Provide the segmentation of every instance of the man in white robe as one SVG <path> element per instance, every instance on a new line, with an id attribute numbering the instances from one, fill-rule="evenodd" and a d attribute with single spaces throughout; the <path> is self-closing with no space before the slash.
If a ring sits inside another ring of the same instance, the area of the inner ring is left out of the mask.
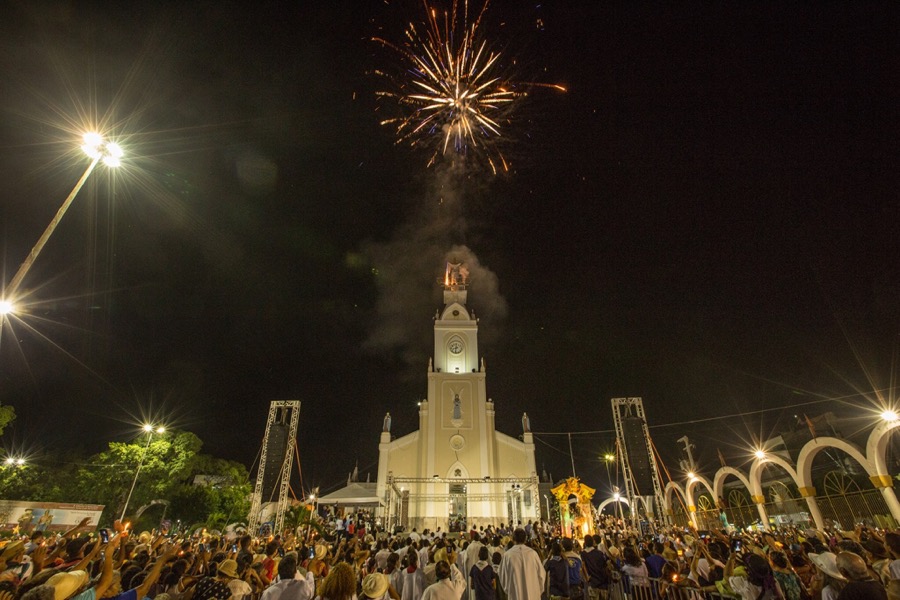
<path id="1" fill-rule="evenodd" d="M 500 570 L 500 585 L 510 600 L 533 600 L 541 597 L 544 588 L 546 575 L 538 553 L 524 544 L 528 536 L 524 529 L 518 528 L 514 532 L 513 537 L 515 545 L 503 554 Z"/>

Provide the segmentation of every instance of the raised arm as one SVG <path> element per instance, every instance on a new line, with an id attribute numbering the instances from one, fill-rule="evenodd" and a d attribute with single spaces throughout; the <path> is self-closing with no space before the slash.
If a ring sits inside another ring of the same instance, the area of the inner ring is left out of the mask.
<path id="1" fill-rule="evenodd" d="M 152 587 L 158 579 L 162 569 L 169 559 L 175 556 L 178 547 L 174 545 L 169 545 L 164 547 L 163 552 L 156 560 L 152 568 L 141 584 L 136 588 L 138 600 L 141 600 L 146 597 Z"/>
<path id="2" fill-rule="evenodd" d="M 121 534 L 111 538 L 105 549 L 102 569 L 100 577 L 95 587 L 95 597 L 102 598 L 104 594 L 110 586 L 113 580 L 113 555 L 121 542 L 122 538 Z"/>

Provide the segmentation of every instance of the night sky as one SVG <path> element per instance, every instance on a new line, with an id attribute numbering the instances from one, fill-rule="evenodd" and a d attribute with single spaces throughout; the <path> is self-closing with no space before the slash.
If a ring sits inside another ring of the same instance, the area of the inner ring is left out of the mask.
<path id="1" fill-rule="evenodd" d="M 94 453 L 111 440 L 131 439 L 145 416 L 197 433 L 209 453 L 251 464 L 259 450 L 269 400 L 302 400 L 299 442 L 304 484 L 333 488 L 355 467 L 375 475 L 381 417 L 390 410 L 396 436 L 417 427 L 416 402 L 426 395 L 426 370 L 445 259 L 465 260 L 473 270 L 469 299 L 480 319 L 480 339 L 499 430 L 518 436 L 521 412 L 528 411 L 538 439 L 538 464 L 558 479 L 571 471 L 564 432 L 602 432 L 573 436 L 576 471 L 591 485 L 606 479 L 598 456 L 612 447 L 610 397 L 642 396 L 655 443 L 670 471 L 677 472 L 678 437 L 691 435 L 705 473 L 717 468 L 716 448 L 740 465 L 752 440 L 795 425 L 795 414 L 850 413 L 865 427 L 875 392 L 895 385 L 900 317 L 900 118 L 900 11 L 892 3 L 706 3 L 492 2 L 482 25 L 512 82 L 562 83 L 568 93 L 532 87 L 504 124 L 502 143 L 513 170 L 496 178 L 478 160 L 445 161 L 426 169 L 429 152 L 395 144 L 393 130 L 378 123 L 399 109 L 375 94 L 391 83 L 375 69 L 403 78 L 400 58 L 370 38 L 401 39 L 405 22 L 422 18 L 418 2 L 79 2 L 7 3 L 0 26 L 0 226 L 3 281 L 9 280 L 89 161 L 76 148 L 85 124 L 100 125 L 129 152 L 116 173 L 98 166 L 25 281 L 30 313 L 0 339 L 0 403 L 14 405 L 19 417 L 1 440 L 9 453 L 71 448 Z M 740 414 L 722 419 L 665 427 L 669 424 Z"/>

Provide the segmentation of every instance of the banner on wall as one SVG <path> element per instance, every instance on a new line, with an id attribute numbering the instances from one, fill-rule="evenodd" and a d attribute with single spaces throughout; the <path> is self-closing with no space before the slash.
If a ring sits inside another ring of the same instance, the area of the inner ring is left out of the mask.
<path id="1" fill-rule="evenodd" d="M 105 505 L 0 500 L 0 529 L 17 529 L 20 534 L 29 534 L 35 531 L 65 531 L 77 525 L 85 518 L 90 518 L 88 527 L 96 528 Z"/>

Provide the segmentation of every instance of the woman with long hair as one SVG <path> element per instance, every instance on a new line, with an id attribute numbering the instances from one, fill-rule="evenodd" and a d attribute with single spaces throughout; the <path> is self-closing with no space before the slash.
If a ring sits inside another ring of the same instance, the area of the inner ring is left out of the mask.
<path id="1" fill-rule="evenodd" d="M 780 587 L 767 560 L 763 556 L 750 552 L 744 559 L 745 576 L 734 573 L 734 553 L 729 559 L 725 572 L 731 575 L 727 578 L 731 587 L 743 600 L 783 600 L 784 596 Z"/>
<path id="2" fill-rule="evenodd" d="M 786 600 L 801 600 L 804 596 L 805 587 L 797 574 L 792 568 L 785 553 L 780 551 L 771 551 L 769 554 L 769 561 L 773 571 L 774 578 L 778 583 L 783 593 Z"/>
<path id="3" fill-rule="evenodd" d="M 329 573 L 324 579 L 319 587 L 317 597 L 318 600 L 354 600 L 357 588 L 356 581 L 356 577 L 353 569 L 348 563 L 342 562 L 334 566 Z"/>

